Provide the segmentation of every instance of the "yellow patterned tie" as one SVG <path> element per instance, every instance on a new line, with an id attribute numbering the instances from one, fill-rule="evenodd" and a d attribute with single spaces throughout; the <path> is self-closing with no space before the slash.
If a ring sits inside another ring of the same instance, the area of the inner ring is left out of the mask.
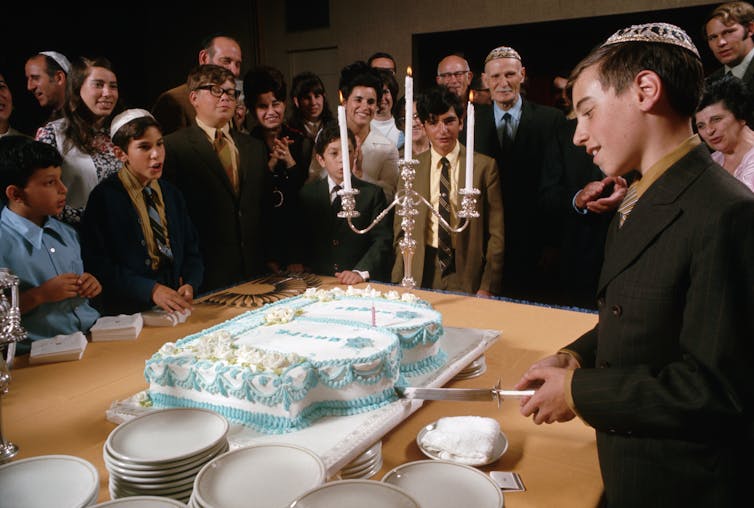
<path id="1" fill-rule="evenodd" d="M 234 168 L 234 154 L 231 144 L 225 138 L 221 129 L 217 129 L 216 131 L 214 143 L 214 148 L 226 173 L 234 193 L 238 194 L 238 181 L 237 174 Z"/>
<path id="2" fill-rule="evenodd" d="M 450 163 L 447 158 L 441 157 L 441 172 L 439 184 L 439 212 L 442 218 L 450 225 L 450 191 L 451 187 L 450 180 Z M 446 275 L 451 267 L 452 259 L 452 239 L 450 234 L 438 220 L 438 251 L 437 253 L 443 276 Z"/>
<path id="3" fill-rule="evenodd" d="M 639 181 L 637 178 L 629 187 L 623 200 L 618 208 L 619 218 L 619 227 L 622 227 L 628 216 L 632 210 L 639 198 L 637 189 Z"/>

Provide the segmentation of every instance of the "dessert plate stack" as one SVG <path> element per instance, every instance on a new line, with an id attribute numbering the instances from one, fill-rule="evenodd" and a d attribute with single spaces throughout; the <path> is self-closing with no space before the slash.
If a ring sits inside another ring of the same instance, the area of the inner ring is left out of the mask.
<path id="1" fill-rule="evenodd" d="M 134 496 L 161 496 L 184 502 L 188 501 L 192 492 L 195 478 L 203 466 L 228 450 L 227 436 L 229 425 L 225 418 L 211 411 L 200 409 L 176 408 L 155 411 L 143 415 L 121 424 L 111 433 L 106 442 L 103 451 L 105 465 L 110 474 L 109 492 L 112 499 Z"/>
<path id="2" fill-rule="evenodd" d="M 383 463 L 381 450 L 383 442 L 379 441 L 343 468 L 339 474 L 340 478 L 344 480 L 349 479 L 368 479 L 375 475 L 382 467 Z"/>
<path id="3" fill-rule="evenodd" d="M 18 460 L 0 466 L 0 507 L 54 508 L 64 506 L 73 506 L 84 507 L 94 505 L 97 501 L 99 490 L 99 476 L 95 467 L 89 462 L 74 456 L 64 455 L 47 455 Z"/>
<path id="4" fill-rule="evenodd" d="M 460 371 L 453 379 L 456 380 L 461 380 L 474 378 L 479 376 L 486 372 L 487 368 L 485 357 L 482 353 L 482 355 L 478 357 L 467 366 Z"/>
<path id="5" fill-rule="evenodd" d="M 112 507 L 123 508 L 186 508 L 186 504 L 170 498 L 154 496 L 136 496 L 113 500 L 94 505 L 94 508 Z"/>
<path id="6" fill-rule="evenodd" d="M 189 502 L 189 508 L 247 508 L 251 506 L 258 508 L 281 508 L 287 506 L 302 493 L 322 485 L 325 481 L 326 470 L 324 462 L 317 454 L 306 448 L 289 444 L 275 444 L 271 443 L 250 446 L 236 449 L 214 459 L 203 467 L 196 477 L 193 494 Z"/>

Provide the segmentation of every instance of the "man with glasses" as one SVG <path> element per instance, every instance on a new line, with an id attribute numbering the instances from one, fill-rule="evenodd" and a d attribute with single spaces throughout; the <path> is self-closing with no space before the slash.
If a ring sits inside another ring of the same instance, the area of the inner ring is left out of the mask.
<path id="1" fill-rule="evenodd" d="M 207 64 L 198 66 L 189 73 L 187 84 L 189 101 L 196 114 L 193 124 L 165 137 L 166 156 L 164 175 L 183 192 L 190 217 L 197 230 L 205 268 L 204 280 L 200 293 L 226 287 L 264 272 L 265 259 L 262 226 L 262 195 L 266 165 L 266 151 L 260 141 L 230 128 L 239 95 L 232 72 L 217 65 Z"/>
<path id="2" fill-rule="evenodd" d="M 436 80 L 437 84 L 446 86 L 451 91 L 461 98 L 464 103 L 467 100 L 468 92 L 473 76 L 468 63 L 465 59 L 460 56 L 452 54 L 447 56 L 440 61 L 438 65 Z"/>
<path id="3" fill-rule="evenodd" d="M 152 113 L 159 122 L 165 135 L 176 131 L 192 124 L 195 116 L 195 111 L 189 99 L 189 90 L 185 83 L 160 94 L 152 109 Z M 239 79 L 242 62 L 242 53 L 239 43 L 231 36 L 217 34 L 205 39 L 198 54 L 198 64 L 214 64 L 228 69 L 233 75 L 235 79 Z"/>

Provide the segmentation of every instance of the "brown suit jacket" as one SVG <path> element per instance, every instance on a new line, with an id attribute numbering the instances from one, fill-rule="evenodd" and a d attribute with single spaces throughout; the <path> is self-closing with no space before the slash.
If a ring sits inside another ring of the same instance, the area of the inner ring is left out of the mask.
<path id="1" fill-rule="evenodd" d="M 478 153 L 474 153 L 474 187 L 481 191 L 478 201 L 477 211 L 481 214 L 479 218 L 472 219 L 464 231 L 453 235 L 455 254 L 455 280 L 448 289 L 474 294 L 481 289 L 498 295 L 501 289 L 503 258 L 503 210 L 498 169 L 494 159 Z M 425 253 L 425 230 L 428 226 L 429 211 L 425 204 L 420 204 L 415 220 L 414 237 L 416 248 L 412 262 L 412 275 L 420 287 L 428 287 L 433 281 L 422 281 Z M 414 188 L 420 195 L 428 199 L 430 195 L 430 167 L 431 155 L 428 151 L 419 155 Z M 396 254 L 396 260 L 393 268 L 392 281 L 399 284 L 404 274 L 404 264 L 399 244 L 403 236 L 401 225 L 401 217 L 396 214 L 394 247 Z M 461 145 L 459 157 L 460 162 L 457 188 L 462 188 L 466 172 L 465 164 L 466 148 Z"/>
<path id="2" fill-rule="evenodd" d="M 187 84 L 184 84 L 163 92 L 157 99 L 152 109 L 152 113 L 160 124 L 164 135 L 166 135 L 193 124 L 196 113 L 194 108 L 189 101 L 189 93 Z"/>

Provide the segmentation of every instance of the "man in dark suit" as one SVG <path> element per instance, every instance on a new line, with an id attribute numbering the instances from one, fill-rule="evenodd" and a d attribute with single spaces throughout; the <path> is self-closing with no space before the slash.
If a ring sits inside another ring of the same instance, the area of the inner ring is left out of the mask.
<path id="1" fill-rule="evenodd" d="M 742 79 L 749 89 L 754 91 L 754 66 L 751 62 L 754 58 L 754 41 L 752 37 L 754 33 L 754 7 L 748 2 L 737 1 L 722 4 L 715 8 L 707 18 L 702 31 L 713 54 L 722 66 L 709 75 L 711 79 L 717 79 L 728 73 Z"/>
<path id="2" fill-rule="evenodd" d="M 480 191 L 477 208 L 480 217 L 469 219 L 469 225 L 461 232 L 453 234 L 443 240 L 444 234 L 437 218 L 423 203 L 419 203 L 413 235 L 416 244 L 411 266 L 411 273 L 420 287 L 464 292 L 486 297 L 499 293 L 502 276 L 503 248 L 503 206 L 499 187 L 500 183 L 497 167 L 494 160 L 476 152 L 473 157 L 473 186 Z M 430 141 L 431 149 L 418 156 L 414 188 L 423 197 L 442 215 L 443 203 L 447 203 L 449 222 L 454 228 L 460 223 L 457 214 L 462 201 L 458 193 L 466 179 L 466 149 L 458 141 L 463 107 L 459 97 L 445 87 L 435 87 L 424 93 L 417 102 L 417 112 Z M 400 283 L 404 275 L 404 261 L 398 245 L 403 236 L 400 221 L 396 219 L 396 257 L 392 277 L 393 282 Z M 443 174 L 447 171 L 449 187 L 443 185 Z"/>
<path id="3" fill-rule="evenodd" d="M 196 112 L 194 124 L 165 137 L 166 155 L 164 174 L 183 192 L 189 213 L 198 233 L 205 270 L 202 292 L 229 286 L 263 272 L 266 259 L 263 251 L 264 239 L 262 228 L 262 191 L 266 162 L 265 149 L 258 140 L 231 130 L 230 125 L 238 96 L 233 74 L 223 67 L 209 64 L 196 66 L 188 76 L 189 98 Z"/>
<path id="4" fill-rule="evenodd" d="M 385 218 L 367 233 L 358 234 L 351 230 L 345 218 L 336 217 L 341 208 L 341 198 L 337 193 L 343 186 L 343 158 L 341 154 L 340 131 L 337 123 L 330 123 L 318 134 L 315 149 L 315 156 L 319 164 L 327 170 L 327 176 L 303 187 L 300 192 L 300 207 L 304 224 L 302 231 L 303 244 L 298 254 L 304 258 L 304 265 L 309 267 L 314 273 L 335 276 L 343 284 L 356 284 L 370 279 L 386 281 L 391 257 L 392 237 L 391 222 Z M 355 199 L 356 209 L 361 215 L 352 219 L 353 225 L 360 230 L 366 228 L 387 206 L 384 193 L 381 188 L 352 176 L 352 186 L 359 191 Z M 349 130 L 350 160 L 353 160 L 353 150 L 355 139 Z"/>
<path id="5" fill-rule="evenodd" d="M 500 171 L 500 182 L 505 212 L 505 258 L 503 266 L 502 294 L 508 297 L 546 301 L 548 288 L 552 283 L 552 274 L 548 272 L 543 248 L 546 243 L 545 233 L 547 229 L 542 213 L 536 206 L 546 146 L 555 135 L 556 131 L 565 121 L 564 115 L 557 109 L 537 104 L 522 97 L 521 90 L 526 74 L 520 55 L 512 48 L 503 46 L 492 50 L 486 58 L 482 80 L 489 89 L 493 102 L 492 106 L 480 105 L 475 108 L 475 150 L 495 159 Z"/>
<path id="6" fill-rule="evenodd" d="M 196 113 L 189 98 L 189 91 L 186 82 L 162 93 L 157 99 L 152 109 L 152 113 L 159 122 L 165 135 L 169 134 L 185 127 L 192 125 Z M 219 33 L 205 39 L 202 43 L 202 47 L 198 55 L 198 64 L 214 64 L 225 68 L 232 72 L 235 78 L 239 79 L 242 62 L 242 53 L 239 43 L 231 37 Z"/>
<path id="7" fill-rule="evenodd" d="M 744 186 L 711 160 L 707 149 L 693 132 L 691 120 L 702 89 L 703 71 L 697 48 L 680 28 L 662 23 L 633 26 L 617 32 L 575 67 L 569 85 L 579 121 L 573 141 L 584 147 L 607 175 L 618 176 L 637 170 L 641 177 L 632 183 L 610 226 L 598 289 L 599 323 L 558 353 L 532 365 L 516 388 L 538 388 L 533 396 L 522 400 L 521 414 L 533 417 L 536 424 L 570 420 L 577 415 L 595 429 L 607 507 L 648 506 L 677 507 L 700 506 L 738 506 L 749 493 L 754 471 L 754 386 L 751 380 L 751 359 L 754 352 L 754 264 L 754 198 Z"/>

